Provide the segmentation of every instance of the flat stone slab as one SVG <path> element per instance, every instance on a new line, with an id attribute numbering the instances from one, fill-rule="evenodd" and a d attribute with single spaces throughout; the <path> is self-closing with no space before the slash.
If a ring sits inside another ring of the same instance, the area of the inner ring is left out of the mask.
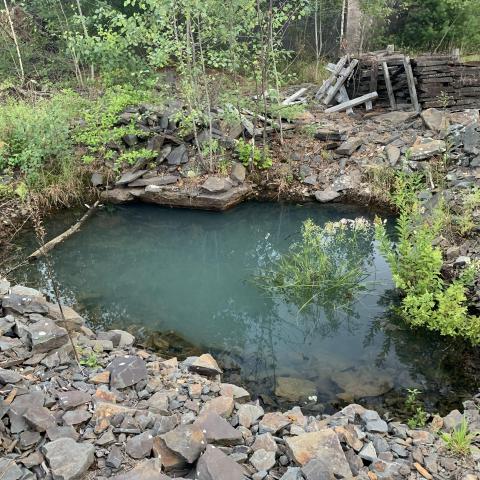
<path id="1" fill-rule="evenodd" d="M 139 170 L 135 172 L 129 172 L 122 174 L 122 175 L 119 180 L 115 183 L 116 186 L 127 185 L 141 177 L 146 173 L 147 173 L 147 170 Z"/>
<path id="2" fill-rule="evenodd" d="M 410 149 L 410 159 L 414 161 L 422 160 L 430 158 L 433 156 L 446 152 L 446 143 L 442 140 L 432 140 L 426 142 L 420 143 L 413 145 Z"/>
<path id="3" fill-rule="evenodd" d="M 110 373 L 110 383 L 111 387 L 119 389 L 125 388 L 134 385 L 140 381 L 146 379 L 148 375 L 145 362 L 139 356 L 130 356 L 127 355 L 123 356 L 117 357 L 108 365 L 107 369 Z"/>
<path id="4" fill-rule="evenodd" d="M 314 196 L 317 201 L 321 203 L 327 203 L 333 201 L 339 197 L 340 197 L 340 193 L 332 189 L 328 189 L 326 190 L 321 191 L 319 190 L 314 192 Z"/>
<path id="5" fill-rule="evenodd" d="M 243 184 L 224 192 L 213 194 L 199 189 L 189 190 L 180 190 L 175 187 L 166 186 L 150 185 L 145 188 L 117 188 L 102 192 L 102 200 L 108 203 L 119 204 L 127 203 L 135 200 L 166 206 L 216 211 L 225 211 L 245 201 L 252 196 L 253 192 L 252 187 L 247 184 Z"/>
<path id="6" fill-rule="evenodd" d="M 136 187 L 145 187 L 150 185 L 161 186 L 169 185 L 174 184 L 178 182 L 179 178 L 178 176 L 170 175 L 161 175 L 148 178 L 140 178 L 130 183 L 129 182 L 129 187 L 135 188 Z"/>

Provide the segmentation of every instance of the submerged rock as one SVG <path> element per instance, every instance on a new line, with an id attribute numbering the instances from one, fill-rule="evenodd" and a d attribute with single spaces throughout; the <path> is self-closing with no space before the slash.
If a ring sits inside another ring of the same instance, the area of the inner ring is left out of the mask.
<path id="1" fill-rule="evenodd" d="M 310 397 L 315 396 L 317 392 L 317 388 L 315 384 L 309 380 L 291 377 L 278 377 L 276 381 L 275 395 L 292 402 L 299 402 L 303 400 L 306 400 Z"/>

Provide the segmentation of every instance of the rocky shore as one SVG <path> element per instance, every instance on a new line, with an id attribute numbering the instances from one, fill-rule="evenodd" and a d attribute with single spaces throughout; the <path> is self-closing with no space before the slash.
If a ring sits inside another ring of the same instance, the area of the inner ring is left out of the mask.
<path id="1" fill-rule="evenodd" d="M 480 437 L 475 438 L 469 456 L 457 457 L 448 450 L 438 433 L 452 431 L 465 417 L 472 432 L 480 432 L 480 394 L 463 404 L 464 415 L 457 410 L 442 418 L 436 415 L 426 428 L 413 430 L 400 422 L 353 403 L 332 415 L 307 416 L 302 413 L 302 403 L 286 412 L 268 411 L 242 387 L 222 382 L 222 366 L 208 353 L 179 362 L 176 358 L 165 359 L 135 345 L 135 338 L 127 331 L 113 330 L 94 333 L 73 309 L 51 303 L 38 290 L 10 284 L 2 279 L 0 288 L 0 479 L 5 480 L 49 479 L 60 480 L 113 478 L 119 480 L 186 478 L 204 480 L 264 480 L 405 479 L 478 480 L 480 468 Z M 81 366 L 75 361 L 73 345 L 79 354 Z"/>

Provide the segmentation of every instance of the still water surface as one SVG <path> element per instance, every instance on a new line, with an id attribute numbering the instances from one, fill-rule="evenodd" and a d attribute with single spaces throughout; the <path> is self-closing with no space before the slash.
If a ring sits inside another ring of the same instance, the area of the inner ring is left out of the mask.
<path id="1" fill-rule="evenodd" d="M 458 403 L 462 396 L 473 392 L 454 347 L 435 335 L 410 330 L 388 313 L 394 301 L 390 270 L 377 250 L 372 236 L 363 245 L 369 289 L 354 300 L 350 312 L 336 311 L 327 315 L 320 305 L 302 310 L 279 296 L 272 298 L 258 289 L 252 279 L 260 270 L 268 254 L 285 252 L 293 241 L 298 240 L 302 222 L 310 217 L 319 225 L 344 218 L 373 217 L 366 211 L 348 206 L 292 205 L 249 202 L 223 214 L 207 212 L 161 208 L 147 205 L 132 205 L 107 208 L 96 213 L 80 231 L 52 252 L 55 271 L 66 301 L 74 305 L 97 328 L 122 328 L 164 347 L 169 341 L 170 353 L 189 354 L 183 347 L 188 344 L 213 352 L 222 360 L 233 380 L 240 381 L 250 389 L 276 401 L 275 387 L 278 377 L 291 377 L 309 380 L 315 384 L 319 404 L 330 405 L 363 397 L 384 406 L 399 404 L 407 388 L 416 387 L 422 390 L 427 401 L 436 409 Z M 51 234 L 58 233 L 74 221 L 71 214 L 64 214 L 47 223 Z M 43 267 L 40 261 L 23 274 L 48 289 Z"/>

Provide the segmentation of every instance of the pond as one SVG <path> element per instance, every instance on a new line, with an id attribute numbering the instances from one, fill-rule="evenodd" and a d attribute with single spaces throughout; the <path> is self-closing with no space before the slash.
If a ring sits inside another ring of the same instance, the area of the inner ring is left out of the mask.
<path id="1" fill-rule="evenodd" d="M 320 410 L 355 400 L 389 409 L 401 409 L 407 388 L 419 388 L 431 410 L 445 411 L 473 393 L 472 381 L 462 365 L 461 349 L 431 333 L 411 330 L 390 312 L 396 301 L 389 269 L 377 250 L 372 233 L 362 244 L 368 289 L 352 299 L 349 309 L 324 309 L 320 304 L 304 308 L 279 295 L 266 295 L 253 280 L 261 271 L 268 255 L 286 252 L 292 242 L 299 239 L 302 222 L 310 218 L 317 224 L 361 216 L 373 220 L 371 212 L 348 206 L 294 205 L 250 202 L 225 213 L 162 208 L 146 204 L 102 208 L 75 235 L 51 252 L 55 274 L 66 302 L 73 305 L 96 329 L 121 328 L 130 331 L 166 355 L 183 357 L 208 350 L 220 360 L 227 378 L 246 387 L 272 405 L 296 400 L 296 394 L 303 393 L 310 410 Z M 17 281 L 25 281 L 49 291 L 43 262 L 39 261 L 18 274 Z M 60 233 L 78 217 L 64 212 L 46 223 L 50 235 Z M 25 238 L 25 248 L 34 249 L 33 239 Z"/>

